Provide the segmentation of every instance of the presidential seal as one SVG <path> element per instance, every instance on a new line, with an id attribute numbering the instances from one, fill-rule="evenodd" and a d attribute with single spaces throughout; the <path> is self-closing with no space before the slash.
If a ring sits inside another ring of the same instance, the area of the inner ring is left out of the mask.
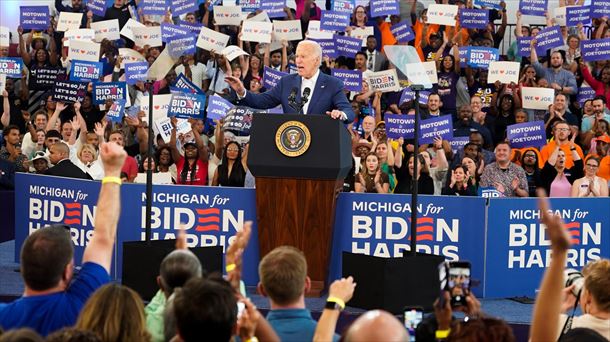
<path id="1" fill-rule="evenodd" d="M 309 130 L 303 123 L 296 121 L 288 121 L 281 125 L 276 132 L 275 140 L 277 147 L 281 153 L 289 157 L 296 157 L 301 155 L 307 151 L 311 142 L 311 135 Z"/>

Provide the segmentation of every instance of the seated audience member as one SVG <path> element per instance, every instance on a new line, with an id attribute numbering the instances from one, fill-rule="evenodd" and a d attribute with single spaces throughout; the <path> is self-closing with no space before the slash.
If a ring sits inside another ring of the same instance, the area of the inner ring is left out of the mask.
<path id="1" fill-rule="evenodd" d="M 407 163 L 407 171 L 405 179 L 404 177 L 406 193 L 413 194 L 414 184 L 413 178 L 417 179 L 418 187 L 417 194 L 427 194 L 432 195 L 434 192 L 434 182 L 430 175 L 429 166 L 426 160 L 423 156 L 423 152 L 417 155 L 418 160 L 417 163 L 417 170 L 415 173 L 414 162 L 414 155 L 410 156 Z"/>
<path id="2" fill-rule="evenodd" d="M 472 110 L 470 105 L 463 105 L 459 108 L 457 116 L 457 120 L 453 122 L 453 132 L 454 136 L 458 137 L 465 136 L 469 136 L 472 132 L 477 131 L 482 135 L 483 139 L 483 143 L 481 147 L 491 146 L 493 141 L 490 131 L 485 127 L 476 122 L 472 118 Z"/>
<path id="3" fill-rule="evenodd" d="M 147 175 L 149 160 L 151 164 L 152 176 L 152 184 L 173 184 L 170 172 L 158 172 L 158 165 L 154 156 L 144 156 L 141 161 L 138 170 L 138 174 L 134 180 L 134 183 L 147 183 Z"/>
<path id="4" fill-rule="evenodd" d="M 388 174 L 382 171 L 379 162 L 378 156 L 374 153 L 369 153 L 366 157 L 363 165 L 357 177 L 357 180 L 354 185 L 355 187 L 355 192 L 382 193 L 388 193 L 390 185 Z"/>
<path id="5" fill-rule="evenodd" d="M 493 187 L 499 192 L 508 197 L 528 197 L 528 187 L 527 178 L 524 170 L 509 159 L 510 155 L 510 145 L 505 142 L 501 142 L 496 145 L 495 151 L 496 161 L 491 164 L 486 166 L 481 177 L 480 186 L 485 187 Z"/>
<path id="6" fill-rule="evenodd" d="M 44 174 L 55 176 L 73 178 L 93 180 L 92 176 L 82 170 L 69 159 L 70 155 L 70 149 L 64 142 L 59 142 L 50 147 L 49 152 L 49 156 L 50 162 L 55 165 L 48 169 Z"/>
<path id="7" fill-rule="evenodd" d="M 27 172 L 26 163 L 28 159 L 25 155 L 21 153 L 20 134 L 19 127 L 15 125 L 9 125 L 4 128 L 3 133 L 4 140 L 5 144 L 0 150 L 0 159 L 2 159 L 11 162 L 15 168 L 17 172 Z"/>
<path id="8" fill-rule="evenodd" d="M 216 168 L 211 186 L 219 186 L 244 187 L 246 175 L 248 169 L 246 165 L 248 146 L 246 146 L 242 154 L 242 148 L 240 144 L 234 141 L 228 143 L 225 147 L 222 159 L 222 163 Z"/>
<path id="9" fill-rule="evenodd" d="M 103 168 L 101 160 L 99 160 L 97 150 L 93 145 L 86 143 L 79 146 L 75 154 L 70 153 L 70 160 L 78 167 L 84 172 L 89 174 L 93 180 L 101 180 L 104 176 Z"/>
<path id="10" fill-rule="evenodd" d="M 600 165 L 600 160 L 595 157 L 591 157 L 586 160 L 584 171 L 584 178 L 576 179 L 572 185 L 571 192 L 571 197 L 608 197 L 608 184 L 606 180 L 596 175 Z"/>
<path id="11" fill-rule="evenodd" d="M 109 275 L 120 209 L 120 183 L 117 179 L 127 153 L 119 146 L 112 143 L 101 145 L 100 153 L 106 177 L 102 183 L 97 205 L 93 234 L 84 250 L 81 269 L 77 276 L 73 277 L 73 245 L 69 231 L 63 226 L 52 226 L 39 229 L 31 234 L 23 244 L 20 258 L 21 272 L 25 285 L 24 296 L 11 303 L 0 304 L 0 326 L 6 329 L 21 327 L 31 327 L 43 336 L 64 327 L 73 325 L 86 300 L 95 290 L 110 280 Z"/>
<path id="12" fill-rule="evenodd" d="M 583 175 L 583 162 L 575 149 L 571 149 L 571 153 L 573 160 L 573 167 L 567 167 L 567 157 L 563 150 L 557 146 L 546 162 L 541 173 L 541 184 L 549 194 L 549 197 L 570 197 L 572 186 L 575 180 L 581 178 Z"/>
<path id="13" fill-rule="evenodd" d="M 540 150 L 540 154 L 543 162 L 546 162 L 558 146 L 563 151 L 566 157 L 565 166 L 567 168 L 571 168 L 574 164 L 573 152 L 571 153 L 572 148 L 574 148 L 582 160 L 585 157 L 580 146 L 574 144 L 575 138 L 574 133 L 570 139 L 571 130 L 567 122 L 563 121 L 556 121 L 553 125 L 553 134 L 554 140 L 551 141 Z"/>
<path id="14" fill-rule="evenodd" d="M 75 327 L 79 329 L 88 330 L 95 333 L 104 341 L 138 341 L 145 342 L 151 340 L 149 332 L 146 329 L 146 321 L 144 313 L 144 307 L 141 299 L 137 293 L 128 287 L 118 284 L 106 284 L 95 291 L 87 301 L 83 307 L 80 313 Z"/>
<path id="15" fill-rule="evenodd" d="M 470 175 L 468 171 L 465 167 L 458 165 L 452 171 L 450 182 L 449 186 L 444 188 L 441 195 L 469 196 L 477 196 L 477 191 L 476 187 L 470 180 Z"/>
<path id="16" fill-rule="evenodd" d="M 95 333 L 91 331 L 75 328 L 64 328 L 57 331 L 48 336 L 45 341 L 48 342 L 103 342 L 103 340 Z"/>
<path id="17" fill-rule="evenodd" d="M 36 174 L 45 174 L 49 167 L 50 162 L 48 157 L 44 151 L 39 151 L 34 153 L 34 155 L 30 161 L 31 166 L 34 168 Z"/>
<path id="18" fill-rule="evenodd" d="M 469 134 L 469 142 L 462 148 L 458 149 L 457 153 L 454 156 L 450 167 L 454 167 L 461 164 L 462 159 L 467 156 L 474 160 L 475 159 L 482 159 L 483 165 L 488 165 L 495 161 L 495 154 L 487 149 L 483 148 L 484 141 L 483 137 L 480 132 L 474 131 Z"/>
<path id="19" fill-rule="evenodd" d="M 372 142 L 372 135 L 373 131 L 375 128 L 375 117 L 370 115 L 366 115 L 362 120 L 362 131 L 361 138 L 367 140 L 368 142 Z"/>
<path id="20" fill-rule="evenodd" d="M 562 336 L 570 329 L 581 328 L 588 328 L 594 330 L 610 341 L 610 294 L 608 290 L 610 286 L 610 260 L 603 258 L 586 264 L 582 271 L 584 282 L 577 298 L 573 293 L 576 289 L 575 283 L 564 289 L 564 271 L 571 243 L 571 238 L 559 215 L 551 213 L 547 199 L 540 198 L 539 207 L 542 214 L 541 222 L 546 226 L 553 257 L 543 276 L 534 307 L 530 336 L 530 341 L 552 341 L 563 340 Z M 573 307 L 579 305 L 583 315 L 574 316 Z M 569 317 L 561 313 L 569 310 L 573 313 Z M 567 323 L 567 319 L 571 321 L 571 324 Z"/>
<path id="21" fill-rule="evenodd" d="M 469 181 L 474 185 L 476 189 L 478 189 L 481 175 L 482 175 L 484 169 L 484 165 L 482 161 L 478 161 L 478 159 L 473 159 L 469 157 L 464 157 L 461 164 L 469 174 Z"/>
<path id="22" fill-rule="evenodd" d="M 549 108 L 549 112 L 545 114 L 544 120 L 545 124 L 545 128 L 547 128 L 547 135 L 552 135 L 549 133 L 552 133 L 548 128 L 553 126 L 555 122 L 562 121 L 567 123 L 573 132 L 577 132 L 580 128 L 578 124 L 578 118 L 573 114 L 569 111 L 568 104 L 569 104 L 568 99 L 565 94 L 558 94 L 555 96 L 554 103 Z"/>
<path id="23" fill-rule="evenodd" d="M 532 148 L 526 148 L 523 152 L 520 163 L 521 166 L 525 172 L 527 179 L 528 185 L 528 189 L 529 197 L 536 197 L 536 189 L 542 185 L 541 172 L 540 168 L 538 166 L 538 154 L 536 149 Z"/>
<path id="24" fill-rule="evenodd" d="M 13 190 L 15 186 L 14 184 L 15 172 L 15 166 L 11 162 L 1 159 L 0 160 L 0 190 Z"/>

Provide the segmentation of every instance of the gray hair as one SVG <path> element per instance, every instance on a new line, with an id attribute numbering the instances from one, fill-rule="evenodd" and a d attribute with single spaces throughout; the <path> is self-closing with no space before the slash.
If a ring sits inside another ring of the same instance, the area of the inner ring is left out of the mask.
<path id="1" fill-rule="evenodd" d="M 317 42 L 313 40 L 304 40 L 300 42 L 299 43 L 297 46 L 302 44 L 311 46 L 312 47 L 315 54 L 319 59 L 319 67 L 322 63 L 322 49 L 318 42 Z"/>

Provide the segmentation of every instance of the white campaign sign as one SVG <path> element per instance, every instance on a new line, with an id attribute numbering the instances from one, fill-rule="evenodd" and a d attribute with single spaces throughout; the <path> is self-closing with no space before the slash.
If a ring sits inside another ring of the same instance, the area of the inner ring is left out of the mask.
<path id="1" fill-rule="evenodd" d="M 56 32 L 64 32 L 73 29 L 80 29 L 83 13 L 60 12 L 59 19 L 57 25 Z"/>
<path id="2" fill-rule="evenodd" d="M 135 27 L 146 27 L 146 26 L 132 19 L 129 19 L 120 32 L 120 36 L 121 35 L 133 41 L 135 40 L 132 30 Z"/>
<path id="3" fill-rule="evenodd" d="M 92 29 L 79 29 L 75 30 L 69 30 L 63 34 L 66 39 L 63 44 L 66 48 L 70 46 L 70 41 L 79 40 L 91 42 L 93 42 L 95 38 L 95 31 Z"/>
<path id="4" fill-rule="evenodd" d="M 428 6 L 427 19 L 427 24 L 435 24 L 451 26 L 456 26 L 456 22 L 455 18 L 458 12 L 458 5 L 450 5 L 432 4 Z"/>
<path id="5" fill-rule="evenodd" d="M 206 27 L 202 27 L 201 31 L 200 31 L 196 45 L 198 47 L 208 51 L 214 50 L 218 52 L 223 50 L 227 44 L 230 37 L 227 35 L 210 29 Z"/>
<path id="6" fill-rule="evenodd" d="M 309 23 L 308 28 L 307 35 L 306 33 L 307 38 L 316 39 L 333 39 L 333 36 L 334 32 L 320 29 L 320 21 L 312 20 Z"/>
<path id="7" fill-rule="evenodd" d="M 100 44 L 92 42 L 80 41 L 72 41 L 70 45 L 69 50 L 68 56 L 70 60 L 80 60 L 87 61 L 98 62 L 100 57 Z"/>
<path id="8" fill-rule="evenodd" d="M 555 90 L 551 88 L 524 87 L 523 87 L 522 90 L 522 107 L 528 109 L 532 109 L 547 110 L 550 105 L 554 103 Z"/>
<path id="9" fill-rule="evenodd" d="M 372 73 L 367 77 L 368 82 L 370 86 L 372 91 L 390 92 L 394 92 L 400 90 L 399 80 L 395 69 L 386 70 Z"/>
<path id="10" fill-rule="evenodd" d="M 264 11 L 248 19 L 244 18 L 244 20 L 251 21 L 267 22 L 271 22 L 271 21 L 266 12 Z M 244 17 L 247 17 L 248 13 L 242 13 L 246 16 Z"/>
<path id="11" fill-rule="evenodd" d="M 169 54 L 168 49 L 165 49 L 157 58 L 154 63 L 150 67 L 148 73 L 148 78 L 153 80 L 158 81 L 164 78 L 174 65 L 176 62 Z"/>
<path id="12" fill-rule="evenodd" d="M 160 117 L 154 121 L 154 125 L 153 128 L 155 135 L 160 134 L 165 143 L 169 143 L 171 136 L 171 127 L 173 127 L 171 123 L 171 118 L 167 117 Z M 191 125 L 188 121 L 188 119 L 177 118 L 176 131 L 177 135 L 182 134 L 188 134 L 192 130 Z"/>
<path id="13" fill-rule="evenodd" d="M 0 26 L 0 46 L 9 46 L 10 44 L 10 40 L 9 31 L 8 27 L 2 26 Z"/>
<path id="14" fill-rule="evenodd" d="M 271 34 L 273 31 L 273 24 L 266 22 L 244 21 L 242 28 L 242 41 L 249 41 L 263 43 L 271 43 Z"/>
<path id="15" fill-rule="evenodd" d="M 214 6 L 214 18 L 216 25 L 229 25 L 240 26 L 242 19 L 242 11 L 240 6 Z"/>
<path id="16" fill-rule="evenodd" d="M 121 68 L 124 68 L 124 64 L 127 63 L 138 62 L 142 62 L 146 61 L 145 57 L 143 56 L 138 52 L 132 49 L 126 48 L 120 48 L 119 51 L 119 55 L 122 59 Z"/>
<path id="17" fill-rule="evenodd" d="M 566 15 L 567 9 L 569 7 L 579 7 L 577 6 L 564 6 L 562 7 L 558 7 L 554 8 L 553 13 L 554 15 L 555 25 L 564 26 L 566 26 L 567 14 Z"/>
<path id="18" fill-rule="evenodd" d="M 303 39 L 300 20 L 289 20 L 285 21 L 274 21 L 273 23 L 274 33 L 277 40 L 284 40 L 288 41 L 301 40 Z"/>
<path id="19" fill-rule="evenodd" d="M 232 61 L 236 58 L 242 55 L 248 55 L 248 53 L 247 53 L 237 46 L 234 45 L 230 45 L 223 49 L 221 53 L 223 55 L 230 61 Z"/>
<path id="20" fill-rule="evenodd" d="M 405 66 L 406 75 L 408 79 L 411 84 L 423 85 L 427 88 L 426 84 L 427 85 L 431 86 L 431 83 L 435 83 L 430 77 L 427 70 L 422 63 L 418 62 L 416 63 L 407 63 Z M 435 80 L 438 81 L 438 79 Z"/>
<path id="21" fill-rule="evenodd" d="M 438 77 L 436 63 L 435 61 L 430 61 L 426 62 L 422 62 L 422 64 L 429 78 L 431 83 L 434 84 L 438 83 Z"/>
<path id="22" fill-rule="evenodd" d="M 0 74 L 0 95 L 5 89 L 6 79 L 6 75 L 4 74 Z"/>
<path id="23" fill-rule="evenodd" d="M 148 45 L 149 47 L 153 47 L 162 46 L 161 30 L 161 26 L 154 26 L 150 27 L 136 27 L 132 28 L 132 32 L 134 37 L 134 41 L 136 45 L 142 47 Z"/>
<path id="24" fill-rule="evenodd" d="M 173 94 L 158 94 L 153 96 L 153 122 L 155 122 L 161 118 L 167 117 L 167 114 L 172 95 Z M 148 122 L 149 98 L 148 96 L 143 96 L 140 101 L 140 109 L 146 113 L 146 114 L 143 118 L 144 121 Z"/>
<path id="25" fill-rule="evenodd" d="M 112 40 L 116 40 L 120 39 L 119 23 L 117 19 L 109 20 L 91 23 L 91 27 L 95 32 L 95 41 L 100 42 L 104 39 Z"/>
<path id="26" fill-rule="evenodd" d="M 518 62 L 496 61 L 491 61 L 489 65 L 488 74 L 488 83 L 492 84 L 498 81 L 504 84 L 510 84 L 511 82 L 517 84 L 519 79 L 520 63 Z"/>
<path id="27" fill-rule="evenodd" d="M 367 37 L 373 35 L 374 35 L 374 28 L 371 26 L 367 26 L 363 28 L 358 27 L 352 30 L 350 36 L 354 38 L 357 38 L 362 40 L 362 47 L 366 46 Z"/>

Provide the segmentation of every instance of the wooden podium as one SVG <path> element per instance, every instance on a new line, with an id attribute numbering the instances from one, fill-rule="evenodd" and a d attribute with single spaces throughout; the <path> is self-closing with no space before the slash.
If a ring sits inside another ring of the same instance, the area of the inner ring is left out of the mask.
<path id="1" fill-rule="evenodd" d="M 319 296 L 326 282 L 331 249 L 335 202 L 338 193 L 342 188 L 344 179 L 351 168 L 352 163 L 350 135 L 342 122 L 323 115 L 292 115 L 254 114 L 251 132 L 248 159 L 248 167 L 256 178 L 256 198 L 259 244 L 261 258 L 277 246 L 288 245 L 294 246 L 304 252 L 308 263 L 308 274 L 312 281 L 312 291 L 306 295 Z M 305 152 L 297 156 L 288 156 L 280 151 L 290 154 L 298 154 L 301 150 L 297 147 L 309 143 Z M 276 142 L 276 137 L 280 146 Z"/>

